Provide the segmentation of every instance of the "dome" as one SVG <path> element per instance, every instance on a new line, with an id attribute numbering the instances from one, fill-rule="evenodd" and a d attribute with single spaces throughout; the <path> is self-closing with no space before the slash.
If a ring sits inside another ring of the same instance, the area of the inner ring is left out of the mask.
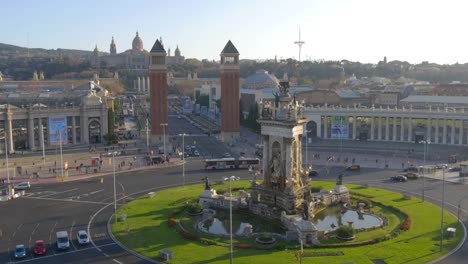
<path id="1" fill-rule="evenodd" d="M 138 34 L 138 30 L 136 33 L 135 39 L 134 37 L 132 44 L 132 49 L 133 51 L 142 52 L 144 50 L 143 47 L 143 43 L 141 39 Z"/>
<path id="2" fill-rule="evenodd" d="M 251 75 L 245 79 L 243 86 L 244 88 L 251 89 L 258 89 L 267 88 L 278 87 L 279 83 L 278 79 L 273 75 L 264 70 L 258 70 L 255 74 Z"/>

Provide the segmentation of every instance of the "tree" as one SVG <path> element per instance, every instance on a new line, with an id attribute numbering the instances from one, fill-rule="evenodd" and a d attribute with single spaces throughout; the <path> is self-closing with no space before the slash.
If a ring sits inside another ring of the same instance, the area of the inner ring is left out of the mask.
<path id="1" fill-rule="evenodd" d="M 111 94 L 115 96 L 115 95 L 122 94 L 124 92 L 124 88 L 121 82 L 117 81 L 116 82 L 108 83 L 109 84 L 104 84 L 103 87 L 108 90 Z"/>
<path id="2" fill-rule="evenodd" d="M 200 95 L 196 98 L 195 97 L 195 102 L 196 104 L 200 104 L 200 106 L 205 106 L 209 108 L 209 95 L 202 94 Z"/>

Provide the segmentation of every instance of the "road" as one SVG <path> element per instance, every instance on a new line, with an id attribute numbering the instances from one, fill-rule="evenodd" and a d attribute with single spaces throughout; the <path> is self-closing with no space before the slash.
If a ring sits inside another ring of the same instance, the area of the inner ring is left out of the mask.
<path id="1" fill-rule="evenodd" d="M 105 177 L 102 184 L 101 177 L 64 183 L 35 185 L 24 197 L 0 204 L 1 224 L 0 263 L 7 263 L 13 261 L 15 244 L 24 243 L 27 249 L 27 258 L 15 263 L 146 263 L 146 261 L 127 253 L 112 240 L 107 231 L 107 223 L 114 211 L 113 202 L 113 179 L 110 175 Z M 116 179 L 118 206 L 150 192 L 182 184 L 181 167 L 171 167 L 118 174 Z M 189 161 L 186 166 L 187 170 L 185 177 L 187 184 L 200 183 L 200 190 L 203 191 L 203 184 L 201 180 L 206 174 L 202 169 L 201 161 Z M 55 233 L 62 230 L 68 231 L 71 237 L 71 248 L 66 251 L 57 251 L 55 244 Z M 47 244 L 47 255 L 42 257 L 34 257 L 31 251 L 34 242 L 39 239 L 43 239 Z M 76 237 L 78 230 L 89 230 L 93 243 L 82 247 L 77 244 Z M 210 172 L 209 177 L 215 180 L 234 173 L 244 179 L 250 177 L 246 169 L 233 172 Z"/>

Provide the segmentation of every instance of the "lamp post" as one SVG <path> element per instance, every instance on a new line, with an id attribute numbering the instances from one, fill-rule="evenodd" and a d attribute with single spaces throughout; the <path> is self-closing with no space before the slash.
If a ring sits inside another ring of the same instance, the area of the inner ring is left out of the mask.
<path id="1" fill-rule="evenodd" d="M 445 196 L 445 168 L 443 168 L 443 175 L 442 194 L 442 202 L 441 217 L 440 236 L 440 251 L 442 251 L 443 247 L 444 226 L 444 214 Z"/>
<path id="2" fill-rule="evenodd" d="M 115 163 L 115 156 L 117 152 L 113 151 L 115 152 L 112 152 L 112 157 L 113 175 L 113 179 L 114 197 L 114 211 L 115 223 L 117 223 L 117 216 L 116 211 L 117 207 L 116 198 L 116 180 Z"/>
<path id="3" fill-rule="evenodd" d="M 5 150 L 6 165 L 7 171 L 7 183 L 10 184 L 9 166 L 8 152 L 7 137 L 6 122 L 5 125 L 4 134 Z"/>
<path id="4" fill-rule="evenodd" d="M 229 205 L 230 211 L 230 264 L 234 263 L 233 262 L 233 248 L 232 231 L 232 193 L 231 182 L 235 177 L 236 176 L 231 176 L 229 180 L 229 184 L 230 200 L 230 207 Z"/>
<path id="5" fill-rule="evenodd" d="M 150 152 L 149 147 L 149 122 L 148 117 L 147 115 L 146 122 L 146 140 L 147 152 L 149 156 L 149 150 Z"/>
<path id="6" fill-rule="evenodd" d="M 163 142 L 164 155 L 166 158 L 166 141 L 165 130 L 168 125 L 169 124 L 165 123 L 159 125 L 163 127 L 163 140 L 164 144 Z"/>
<path id="7" fill-rule="evenodd" d="M 308 133 L 312 131 L 307 130 L 305 131 L 306 135 L 306 152 L 305 150 L 306 154 L 305 152 L 306 156 L 306 167 L 308 170 L 309 165 L 308 160 Z M 306 123 L 306 127 L 307 129 L 307 125 Z"/>
<path id="8" fill-rule="evenodd" d="M 182 172 L 183 182 L 183 186 L 185 186 L 185 152 L 184 154 L 185 150 L 185 146 L 184 141 L 185 136 L 187 136 L 187 134 L 185 133 L 181 133 L 183 134 L 179 134 L 179 136 L 182 136 L 182 156 L 183 164 L 182 168 L 183 168 Z"/>
<path id="9" fill-rule="evenodd" d="M 422 186 L 423 184 L 422 191 L 422 200 L 425 201 L 425 179 L 426 161 L 426 154 L 428 146 L 429 143 L 430 145 L 430 141 L 424 140 L 420 142 L 424 144 L 424 152 L 423 167 L 423 171 Z"/>

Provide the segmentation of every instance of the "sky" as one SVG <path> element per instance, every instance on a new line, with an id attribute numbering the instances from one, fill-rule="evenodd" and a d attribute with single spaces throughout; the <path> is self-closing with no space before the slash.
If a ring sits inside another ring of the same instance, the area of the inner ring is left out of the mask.
<path id="1" fill-rule="evenodd" d="M 375 64 L 386 56 L 388 61 L 399 60 L 415 63 L 426 61 L 443 64 L 468 63 L 468 41 L 466 13 L 468 1 L 464 0 L 267 0 L 112 0 L 87 0 L 73 1 L 51 0 L 16 0 L 0 2 L 0 42 L 24 47 L 54 49 L 61 48 L 91 50 L 97 45 L 100 50 L 108 52 L 111 39 L 114 35 L 118 53 L 131 48 L 132 41 L 137 30 L 142 39 L 146 50 L 150 50 L 156 39 L 162 37 L 165 48 L 173 52 L 178 44 L 183 56 L 190 58 L 217 60 L 227 41 L 231 40 L 239 51 L 241 59 L 254 59 L 293 58 L 298 59 L 298 46 L 293 43 L 299 39 L 299 28 L 303 42 L 301 60 L 349 60 Z"/>

